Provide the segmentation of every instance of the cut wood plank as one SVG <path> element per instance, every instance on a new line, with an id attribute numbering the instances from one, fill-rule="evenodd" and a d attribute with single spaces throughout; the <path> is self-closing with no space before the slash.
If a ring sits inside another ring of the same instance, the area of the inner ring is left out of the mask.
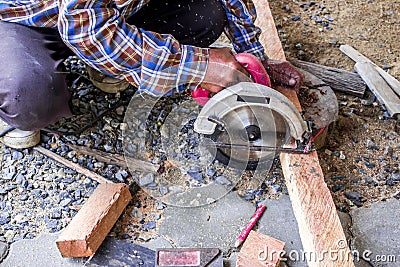
<path id="1" fill-rule="evenodd" d="M 367 62 L 371 63 L 382 77 L 389 85 L 394 92 L 399 96 L 400 96 L 400 82 L 384 70 L 371 61 L 370 59 L 363 55 L 358 51 L 354 48 L 348 45 L 341 45 L 340 48 L 341 51 L 348 56 L 354 61 L 357 63 L 360 62 Z"/>
<path id="2" fill-rule="evenodd" d="M 388 112 L 391 116 L 400 115 L 400 98 L 394 93 L 390 87 L 378 72 L 372 63 L 368 62 L 358 62 L 354 65 L 356 70 L 364 80 L 367 84 L 370 89 L 378 99 L 381 103 L 385 105 Z"/>
<path id="3" fill-rule="evenodd" d="M 75 163 L 68 160 L 49 150 L 43 147 L 38 146 L 33 148 L 36 151 L 56 161 L 73 170 L 90 178 L 98 182 L 99 183 L 113 183 L 113 182 L 89 170 Z"/>
<path id="4" fill-rule="evenodd" d="M 321 267 L 353 267 L 354 265 L 349 247 L 347 246 L 344 232 L 337 214 L 336 208 L 329 190 L 325 182 L 316 151 L 305 155 L 281 153 L 280 158 L 283 171 L 286 183 L 296 218 L 299 226 L 299 231 L 303 246 L 303 250 L 316 256 L 319 260 L 316 261 L 308 260 L 308 265 L 312 267 L 316 266 Z M 284 53 L 275 28 L 272 14 L 269 7 L 268 1 L 258 0 L 253 0 L 259 15 L 258 20 L 258 25 L 262 26 L 264 36 L 260 39 L 266 49 L 267 53 L 272 59 L 285 60 Z M 294 91 L 281 89 L 280 91 L 293 101 L 300 111 L 301 107 Z M 347 256 L 342 259 L 334 260 L 328 258 L 325 253 L 336 250 Z"/>
<path id="5" fill-rule="evenodd" d="M 100 184 L 62 233 L 61 233 L 56 241 L 57 246 L 60 252 L 63 257 L 88 257 L 93 255 L 99 247 L 121 214 L 131 199 L 131 195 L 128 186 L 124 184 Z"/>
<path id="6" fill-rule="evenodd" d="M 356 73 L 350 72 L 343 70 L 331 67 L 321 65 L 313 63 L 302 61 L 294 59 L 290 59 L 290 62 L 295 66 L 308 72 L 309 72 L 319 78 L 334 90 L 340 92 L 360 97 L 363 97 L 364 93 L 365 93 L 366 85 L 362 78 Z"/>
<path id="7" fill-rule="evenodd" d="M 116 165 L 121 167 L 128 168 L 132 171 L 142 171 L 155 173 L 159 169 L 160 165 L 154 164 L 144 161 L 136 159 L 130 157 L 126 157 L 126 158 L 122 155 L 110 153 L 105 152 L 87 147 L 69 144 L 67 145 L 77 152 L 85 154 L 93 157 L 100 161 L 110 164 Z"/>
<path id="8" fill-rule="evenodd" d="M 238 255 L 237 260 L 236 267 L 267 267 L 278 267 L 280 264 L 280 259 L 285 255 L 284 248 L 286 243 L 272 237 L 256 232 L 252 230 L 249 234 L 240 251 Z"/>

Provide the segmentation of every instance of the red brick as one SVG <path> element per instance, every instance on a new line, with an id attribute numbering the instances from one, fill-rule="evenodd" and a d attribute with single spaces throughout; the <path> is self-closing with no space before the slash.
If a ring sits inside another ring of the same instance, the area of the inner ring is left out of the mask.
<path id="1" fill-rule="evenodd" d="M 61 233 L 56 242 L 58 249 L 63 257 L 85 257 L 92 256 L 101 244 L 123 211 L 131 199 L 131 195 L 128 186 L 124 184 L 99 184 L 93 193 L 72 220 L 65 230 Z"/>
<path id="2" fill-rule="evenodd" d="M 254 231 L 251 231 L 248 236 L 244 243 L 238 256 L 236 266 L 239 267 L 274 267 L 279 266 L 280 260 L 280 253 L 284 251 L 285 242 L 276 239 L 262 234 Z"/>

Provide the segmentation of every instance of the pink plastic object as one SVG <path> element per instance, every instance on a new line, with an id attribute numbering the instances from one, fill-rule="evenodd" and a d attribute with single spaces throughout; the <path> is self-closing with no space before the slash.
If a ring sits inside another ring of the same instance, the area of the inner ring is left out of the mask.
<path id="1" fill-rule="evenodd" d="M 254 55 L 246 53 L 240 53 L 235 55 L 236 60 L 250 73 L 254 81 L 259 84 L 271 87 L 271 84 L 269 76 L 266 71 L 264 67 L 260 61 Z M 208 101 L 210 97 L 210 92 L 207 90 L 205 90 L 199 86 L 192 92 L 192 96 L 199 105 L 204 106 Z"/>

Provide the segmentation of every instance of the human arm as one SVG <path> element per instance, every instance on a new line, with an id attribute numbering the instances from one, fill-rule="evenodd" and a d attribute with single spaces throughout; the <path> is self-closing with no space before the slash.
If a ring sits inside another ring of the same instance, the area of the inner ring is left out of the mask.
<path id="1" fill-rule="evenodd" d="M 117 78 L 125 79 L 135 85 L 141 90 L 155 95 L 172 93 L 183 89 L 185 84 L 196 85 L 202 81 L 206 72 L 209 54 L 209 49 L 195 47 L 187 45 L 181 45 L 173 36 L 147 31 L 125 23 L 124 16 L 120 13 L 121 8 L 115 5 L 114 1 L 106 0 L 102 1 L 90 0 L 61 1 L 59 16 L 59 30 L 64 41 L 79 57 L 89 65 L 104 73 Z"/>
<path id="2" fill-rule="evenodd" d="M 221 0 L 221 3 L 224 5 L 228 20 L 228 23 L 225 30 L 228 37 L 231 41 L 236 52 L 243 52 L 250 53 L 256 56 L 263 64 L 274 83 L 281 84 L 292 88 L 297 91 L 299 90 L 303 77 L 303 76 L 293 65 L 286 61 L 282 61 L 270 60 L 266 54 L 263 47 L 259 41 L 259 36 L 262 30 L 254 24 L 257 16 L 255 6 L 251 0 Z"/>

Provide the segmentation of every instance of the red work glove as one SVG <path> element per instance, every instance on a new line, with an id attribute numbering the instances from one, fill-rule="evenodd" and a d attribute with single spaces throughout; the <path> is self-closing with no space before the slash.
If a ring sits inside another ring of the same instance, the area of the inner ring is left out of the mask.
<path id="1" fill-rule="evenodd" d="M 283 85 L 287 87 L 291 87 L 298 93 L 303 80 L 304 76 L 300 71 L 287 61 L 283 61 L 267 59 L 262 62 L 272 82 L 273 83 Z"/>

